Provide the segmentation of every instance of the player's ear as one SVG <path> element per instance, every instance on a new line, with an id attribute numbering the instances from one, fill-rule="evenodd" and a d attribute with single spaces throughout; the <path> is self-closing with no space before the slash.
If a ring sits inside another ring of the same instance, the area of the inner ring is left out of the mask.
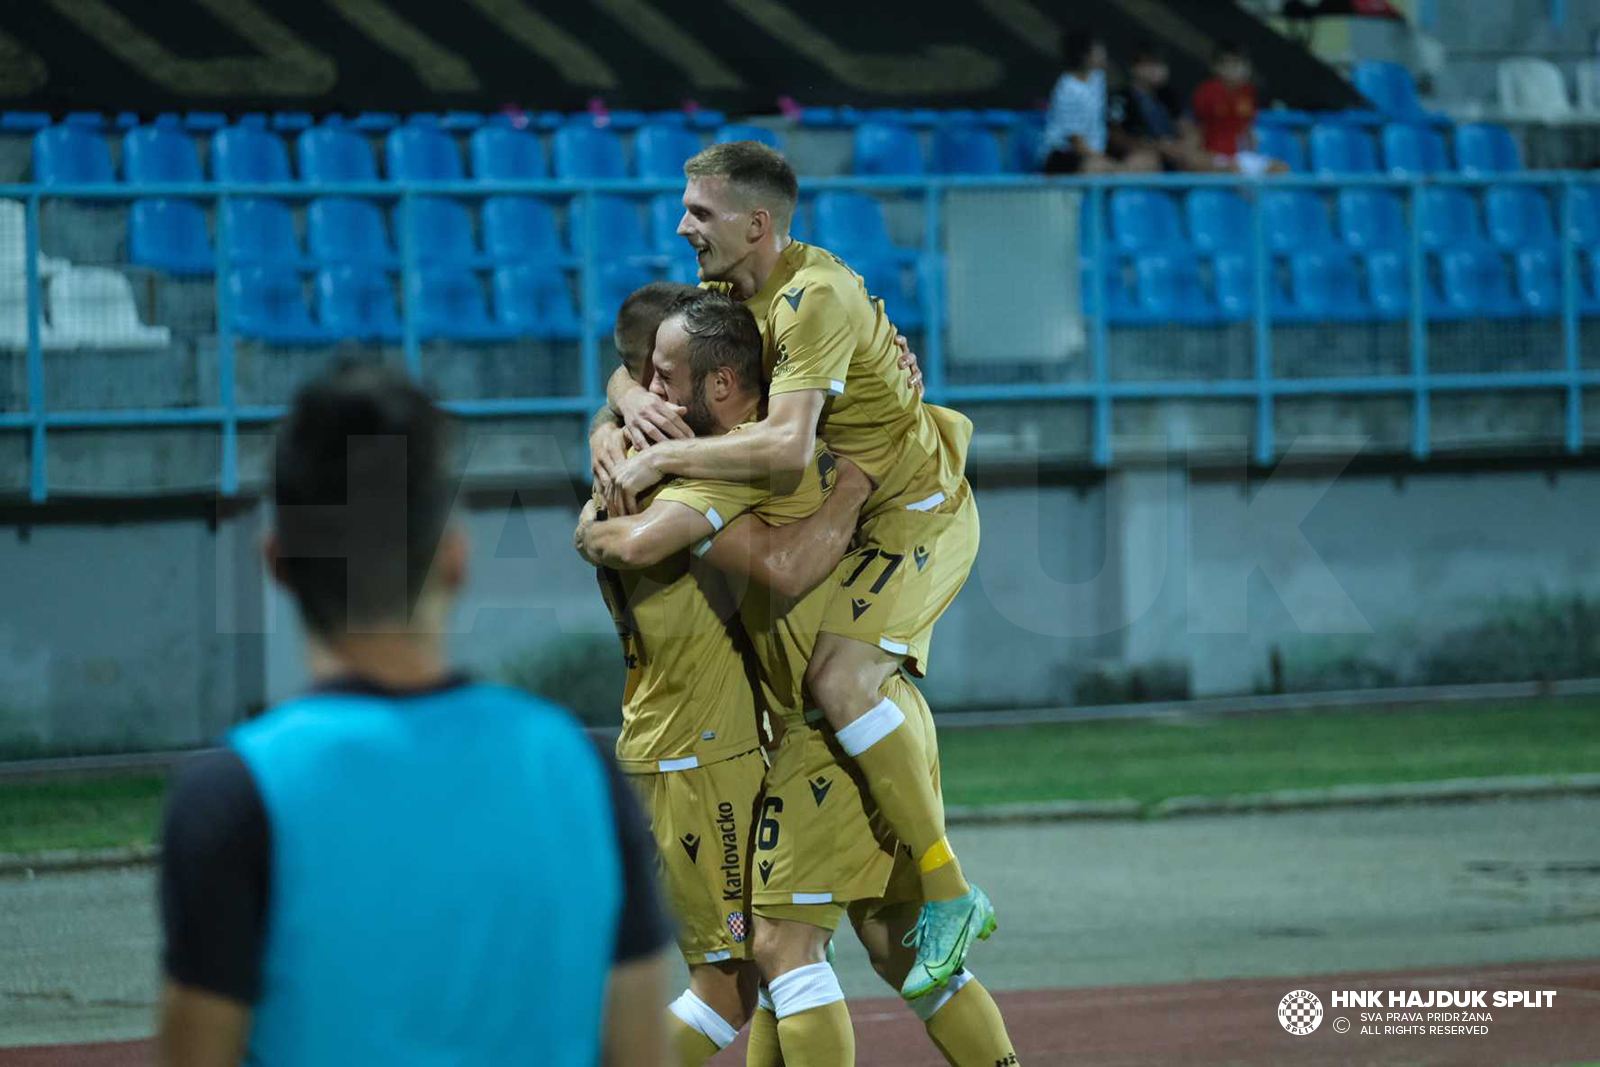
<path id="1" fill-rule="evenodd" d="M 467 576 L 469 549 L 467 536 L 461 526 L 453 520 L 444 530 L 436 557 L 436 571 L 443 590 L 453 595 L 463 587 Z"/>
<path id="2" fill-rule="evenodd" d="M 285 584 L 280 544 L 275 531 L 269 530 L 263 537 L 261 543 L 261 551 L 263 560 L 268 573 L 274 581 L 281 585 Z"/>
<path id="3" fill-rule="evenodd" d="M 769 234 L 771 230 L 772 221 L 770 212 L 764 208 L 757 208 L 752 211 L 748 236 L 752 243 L 756 243 Z"/>

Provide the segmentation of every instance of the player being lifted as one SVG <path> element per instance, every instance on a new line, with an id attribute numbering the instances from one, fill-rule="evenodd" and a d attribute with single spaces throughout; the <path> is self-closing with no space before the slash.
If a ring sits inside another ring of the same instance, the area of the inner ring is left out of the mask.
<path id="1" fill-rule="evenodd" d="M 761 329 L 770 397 L 766 417 L 739 434 L 708 438 L 671 437 L 660 428 L 679 421 L 676 410 L 620 371 L 607 387 L 611 404 L 634 434 L 654 443 L 611 471 L 608 499 L 613 512 L 632 513 L 640 493 L 668 476 L 766 483 L 782 491 L 794 487 L 812 457 L 818 432 L 833 452 L 856 463 L 876 486 L 863 511 L 858 546 L 829 577 L 829 602 L 804 685 L 826 714 L 844 751 L 855 759 L 890 826 L 917 858 L 925 901 L 916 929 L 917 959 L 901 990 L 907 998 L 920 997 L 949 982 L 974 939 L 985 939 L 995 927 L 994 910 L 983 891 L 968 884 L 945 836 L 942 813 L 905 711 L 879 690 L 902 665 L 918 677 L 925 673 L 933 624 L 965 583 L 978 546 L 978 512 L 963 471 L 972 423 L 959 413 L 926 404 L 897 365 L 896 331 L 859 276 L 829 252 L 790 239 L 789 228 L 798 197 L 797 177 L 780 154 L 754 141 L 709 146 L 686 163 L 685 213 L 677 230 L 696 250 L 700 277 L 747 304 Z"/>

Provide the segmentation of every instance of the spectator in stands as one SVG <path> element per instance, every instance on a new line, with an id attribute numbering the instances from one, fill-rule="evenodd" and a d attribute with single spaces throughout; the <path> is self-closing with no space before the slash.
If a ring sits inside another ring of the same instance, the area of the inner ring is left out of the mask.
<path id="1" fill-rule="evenodd" d="M 1044 171 L 1051 174 L 1151 172 L 1161 169 L 1161 157 L 1154 149 L 1141 146 L 1125 152 L 1108 153 L 1105 71 L 1107 61 L 1104 43 L 1090 31 L 1078 29 L 1063 34 L 1062 49 L 1067 66 L 1052 93 L 1041 150 Z"/>
<path id="2" fill-rule="evenodd" d="M 1213 64 L 1214 77 L 1204 82 L 1196 89 L 1192 99 L 1192 110 L 1200 125 L 1203 148 L 1213 155 L 1214 169 L 1235 171 L 1248 175 L 1287 172 L 1287 164 L 1257 152 L 1254 125 L 1257 109 L 1257 94 L 1251 79 L 1251 63 L 1240 45 L 1224 41 L 1216 49 Z"/>
<path id="3" fill-rule="evenodd" d="M 1170 72 L 1164 56 L 1154 40 L 1141 41 L 1128 69 L 1130 78 L 1128 87 L 1112 95 L 1108 102 L 1109 143 L 1112 151 L 1125 156 L 1140 149 L 1152 150 L 1160 156 L 1164 169 L 1171 171 L 1215 171 L 1214 157 L 1202 147 L 1198 130 L 1190 117 L 1181 113 L 1182 105 L 1169 83 Z"/>

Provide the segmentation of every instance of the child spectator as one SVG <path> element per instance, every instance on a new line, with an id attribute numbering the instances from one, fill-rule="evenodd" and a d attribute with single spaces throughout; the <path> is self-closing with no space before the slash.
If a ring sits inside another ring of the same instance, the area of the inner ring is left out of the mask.
<path id="1" fill-rule="evenodd" d="M 1214 156 L 1216 170 L 1237 170 L 1244 175 L 1287 172 L 1287 165 L 1257 152 L 1254 125 L 1258 108 L 1256 91 L 1251 81 L 1251 64 L 1239 44 L 1224 42 L 1217 47 L 1213 62 L 1214 78 L 1202 83 L 1192 97 L 1192 110 L 1200 125 L 1203 147 Z"/>

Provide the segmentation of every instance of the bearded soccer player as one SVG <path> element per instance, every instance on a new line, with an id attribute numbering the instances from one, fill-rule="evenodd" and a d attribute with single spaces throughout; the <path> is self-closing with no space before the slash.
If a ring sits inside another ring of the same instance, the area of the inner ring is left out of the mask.
<path id="1" fill-rule="evenodd" d="M 783 156 L 753 141 L 707 147 L 686 164 L 685 212 L 678 230 L 697 251 L 700 277 L 746 303 L 762 331 L 769 394 L 768 415 L 738 435 L 663 439 L 616 467 L 611 482 L 612 511 L 637 511 L 639 493 L 668 476 L 794 486 L 810 461 L 819 434 L 832 452 L 857 464 L 876 486 L 864 509 L 858 546 L 829 577 L 829 604 L 804 682 L 833 726 L 842 749 L 856 760 L 891 827 L 916 856 L 925 903 L 915 932 L 919 956 L 901 991 L 911 1000 L 943 986 L 961 965 L 973 940 L 986 938 L 995 928 L 994 910 L 983 891 L 968 884 L 945 836 L 942 809 L 922 768 L 922 754 L 905 710 L 880 690 L 901 667 L 920 677 L 926 670 L 932 626 L 964 584 L 979 545 L 977 509 L 963 471 L 972 423 L 954 411 L 925 404 L 897 366 L 896 331 L 859 276 L 833 254 L 789 237 L 799 186 Z M 660 400 L 619 372 L 608 390 L 612 407 L 641 432 L 659 436 Z"/>
<path id="2" fill-rule="evenodd" d="M 594 522 L 592 510 L 579 532 L 580 547 L 596 564 L 644 568 L 687 548 L 736 577 L 755 579 L 740 601 L 740 616 L 755 649 L 767 704 L 785 726 L 766 778 L 754 852 L 755 958 L 770 989 L 752 1023 L 750 1064 L 786 1063 L 789 1067 L 846 1063 L 853 1045 L 837 981 L 823 960 L 826 942 L 847 909 L 879 972 L 898 986 L 914 962 L 899 943 L 913 926 L 921 895 L 913 864 L 879 822 L 840 757 L 820 714 L 809 712 L 802 681 L 828 601 L 827 589 L 808 590 L 826 574 L 828 559 L 773 569 L 763 538 L 783 539 L 815 526 L 813 542 L 838 540 L 844 519 L 866 495 L 859 471 L 819 446 L 797 489 L 789 495 L 742 483 L 676 478 L 639 515 Z M 762 398 L 760 334 L 750 313 L 722 294 L 702 292 L 676 300 L 656 335 L 651 389 L 685 411 L 684 417 L 700 437 L 745 432 L 756 419 Z M 963 969 L 943 991 L 911 1002 L 936 1044 L 955 1067 L 984 1067 L 1017 1061 L 1002 1019 L 988 992 Z M 928 707 L 903 673 L 893 675 L 884 693 L 909 710 L 924 753 L 923 771 L 938 789 L 937 743 Z M 848 514 L 837 508 L 842 493 L 851 501 Z"/>

